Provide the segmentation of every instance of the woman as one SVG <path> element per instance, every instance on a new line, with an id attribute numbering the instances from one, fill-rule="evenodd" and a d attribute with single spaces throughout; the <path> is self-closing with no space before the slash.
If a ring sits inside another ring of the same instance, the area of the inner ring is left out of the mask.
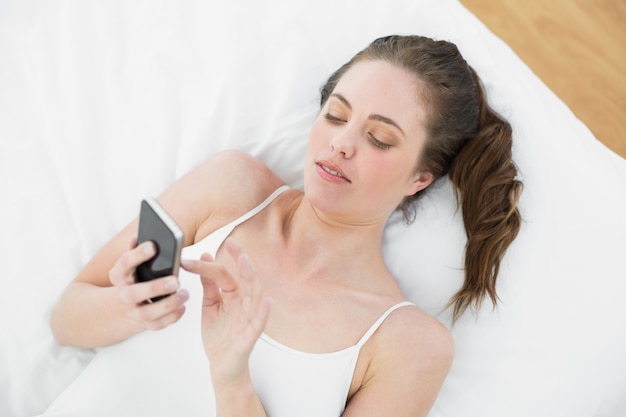
<path id="1" fill-rule="evenodd" d="M 511 129 L 486 104 L 478 78 L 452 44 L 416 36 L 379 38 L 332 75 L 322 90 L 321 111 L 312 128 L 304 169 L 304 193 L 290 189 L 260 161 L 238 152 L 224 152 L 211 158 L 168 188 L 158 199 L 185 232 L 185 246 L 199 242 L 234 219 L 241 219 L 214 258 L 210 255 L 182 262 L 183 268 L 200 276 L 203 284 L 202 335 L 220 416 L 342 415 L 347 416 L 426 416 L 451 365 L 454 350 L 448 329 L 406 300 L 382 259 L 381 242 L 386 220 L 398 208 L 409 222 L 412 218 L 411 203 L 435 180 L 448 173 L 457 191 L 468 236 L 465 283 L 451 301 L 455 318 L 487 296 L 496 301 L 495 282 L 501 257 L 519 230 L 520 216 L 516 206 L 521 189 L 511 157 Z M 136 220 L 105 245 L 68 287 L 52 314 L 51 325 L 58 343 L 86 347 L 113 344 L 145 330 L 157 330 L 175 323 L 184 314 L 188 291 L 178 288 L 177 277 L 166 277 L 146 283 L 133 283 L 135 267 L 156 253 L 151 243 L 136 246 Z M 143 301 L 167 293 L 171 295 L 153 304 Z"/>

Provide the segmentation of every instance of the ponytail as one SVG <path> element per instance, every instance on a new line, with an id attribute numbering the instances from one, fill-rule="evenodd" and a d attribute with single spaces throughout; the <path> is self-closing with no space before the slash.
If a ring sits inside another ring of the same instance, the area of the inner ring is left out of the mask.
<path id="1" fill-rule="evenodd" d="M 448 175 L 455 188 L 456 197 L 461 208 L 467 240 L 465 252 L 465 281 L 461 288 L 450 300 L 449 306 L 453 306 L 453 320 L 457 319 L 470 307 L 478 307 L 487 294 L 495 306 L 498 300 L 496 289 L 496 280 L 505 251 L 516 237 L 521 226 L 521 216 L 517 206 L 522 190 L 522 183 L 516 179 L 517 170 L 512 160 L 512 130 L 510 124 L 493 111 L 486 102 L 480 81 L 473 69 L 470 68 L 478 93 L 480 107 L 478 133 L 464 145 L 452 164 Z"/>

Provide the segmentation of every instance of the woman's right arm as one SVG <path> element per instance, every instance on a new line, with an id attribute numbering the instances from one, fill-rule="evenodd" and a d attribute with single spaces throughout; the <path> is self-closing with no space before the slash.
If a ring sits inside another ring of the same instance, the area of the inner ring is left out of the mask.
<path id="1" fill-rule="evenodd" d="M 152 257 L 153 248 L 149 242 L 136 247 L 137 222 L 136 218 L 97 252 L 65 290 L 52 312 L 50 323 L 53 334 L 58 344 L 82 347 L 98 347 L 116 343 L 145 330 L 157 330 L 172 324 L 182 316 L 188 295 L 185 290 L 176 291 L 179 283 L 175 276 L 166 277 L 143 283 L 134 283 L 135 268 L 144 261 Z M 175 182 L 158 197 L 158 201 L 180 226 L 185 234 L 184 246 L 190 245 L 257 204 L 282 183 L 262 162 L 240 152 L 228 151 L 217 154 Z M 152 304 L 144 303 L 147 299 L 174 292 L 170 296 Z"/>
<path id="2" fill-rule="evenodd" d="M 184 312 L 184 303 L 188 298 L 188 293 L 184 290 L 178 291 L 178 281 L 175 276 L 166 277 L 143 283 L 134 283 L 134 272 L 137 265 L 154 256 L 154 246 L 148 242 L 136 247 L 136 241 L 133 237 L 136 229 L 136 220 L 101 249 L 66 289 L 53 311 L 51 317 L 51 327 L 55 338 L 59 344 L 83 347 L 98 347 L 116 343 L 144 330 L 158 330 L 178 320 Z M 148 304 L 145 300 L 174 292 L 173 294 L 156 303 Z"/>

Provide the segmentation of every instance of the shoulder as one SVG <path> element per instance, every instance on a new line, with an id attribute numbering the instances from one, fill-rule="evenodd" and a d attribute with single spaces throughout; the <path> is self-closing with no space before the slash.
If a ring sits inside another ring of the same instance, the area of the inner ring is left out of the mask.
<path id="1" fill-rule="evenodd" d="M 263 161 L 241 151 L 229 150 L 214 154 L 178 180 L 159 197 L 167 206 L 168 211 L 172 210 L 174 219 L 181 222 L 187 236 L 194 237 L 186 244 L 190 244 L 224 224 L 253 208 L 284 183 Z"/>
<path id="2" fill-rule="evenodd" d="M 379 415 L 389 413 L 399 416 L 427 415 L 446 377 L 452 362 L 454 353 L 453 341 L 450 332 L 441 322 L 414 306 L 407 306 L 394 311 L 386 319 L 370 341 L 367 369 L 360 385 L 351 397 L 344 415 L 349 416 Z"/>
<path id="3" fill-rule="evenodd" d="M 235 210 L 239 207 L 246 211 L 258 204 L 279 187 L 285 183 L 261 160 L 243 152 L 234 150 L 219 152 L 199 167 L 201 180 L 208 186 L 206 196 L 209 201 L 214 197 L 219 199 L 219 207 L 225 207 L 227 213 L 231 210 Z"/>
<path id="4" fill-rule="evenodd" d="M 257 200 L 257 196 L 265 197 L 271 192 L 283 184 L 282 180 L 261 160 L 241 151 L 233 150 L 218 152 L 196 168 L 198 177 L 202 181 L 211 181 L 210 186 L 224 193 L 229 191 L 241 196 L 243 191 L 253 200 Z"/>
<path id="5" fill-rule="evenodd" d="M 422 360 L 447 369 L 454 354 L 453 340 L 450 331 L 437 319 L 415 306 L 408 306 L 396 310 L 386 319 L 381 328 L 377 342 L 381 352 L 393 352 L 394 362 L 401 358 L 406 360 L 405 365 L 423 367 Z M 389 359 L 389 355 L 382 354 L 381 357 Z"/>
<path id="6" fill-rule="evenodd" d="M 251 174 L 263 174 L 271 176 L 275 176 L 268 166 L 261 160 L 253 156 L 242 151 L 234 150 L 224 150 L 213 155 L 199 165 L 197 169 L 201 171 L 212 171 L 216 169 L 238 176 L 234 179 L 241 179 Z"/>

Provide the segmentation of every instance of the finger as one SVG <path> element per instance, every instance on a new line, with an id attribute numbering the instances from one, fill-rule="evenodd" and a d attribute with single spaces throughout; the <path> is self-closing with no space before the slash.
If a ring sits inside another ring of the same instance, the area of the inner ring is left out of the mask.
<path id="1" fill-rule="evenodd" d="M 257 312 L 253 321 L 251 327 L 254 333 L 254 340 L 256 340 L 264 329 L 268 319 L 271 308 L 271 297 L 263 297 L 258 307 Z"/>
<path id="2" fill-rule="evenodd" d="M 149 323 L 147 327 L 148 330 L 154 330 L 152 331 L 160 330 L 174 323 L 180 319 L 186 310 L 186 307 L 183 305 L 177 310 L 171 313 L 161 317 L 158 319 Z"/>
<path id="3" fill-rule="evenodd" d="M 240 275 L 240 283 L 241 307 L 239 319 L 239 323 L 243 345 L 246 350 L 251 349 L 254 344 L 264 329 L 268 319 L 270 307 L 269 298 L 263 298 L 262 293 L 262 288 L 251 260 L 247 254 L 243 253 L 238 245 L 232 240 L 229 245 L 229 251 L 236 259 Z"/>
<path id="4" fill-rule="evenodd" d="M 246 281 L 246 283 L 240 282 L 240 286 L 244 287 L 239 291 L 243 296 L 248 291 L 251 279 L 254 275 L 254 271 L 251 260 L 248 255 L 244 253 L 240 245 L 232 238 L 227 238 L 225 243 L 228 252 L 237 266 L 239 273 L 239 281 Z"/>
<path id="5" fill-rule="evenodd" d="M 205 252 L 201 254 L 200 259 L 207 262 L 214 262 L 214 259 L 212 255 L 208 253 Z"/>
<path id="6" fill-rule="evenodd" d="M 227 250 L 238 266 L 240 278 L 240 290 L 242 309 L 242 320 L 246 322 L 253 315 L 260 300 L 261 292 L 261 287 L 256 275 L 252 262 L 248 255 L 244 253 L 240 245 L 232 238 L 227 238 L 225 242 Z"/>
<path id="7" fill-rule="evenodd" d="M 260 286 L 256 285 L 257 282 L 252 264 L 248 255 L 244 254 L 240 254 L 238 257 L 237 262 L 240 274 L 240 289 L 241 303 L 242 325 L 246 326 L 248 322 L 255 313 L 256 308 L 260 299 Z"/>
<path id="8" fill-rule="evenodd" d="M 253 314 L 249 323 L 244 330 L 242 339 L 247 350 L 251 351 L 254 345 L 264 330 L 268 319 L 271 308 L 271 299 L 268 297 L 263 297 L 258 304 L 254 314 Z"/>
<path id="9" fill-rule="evenodd" d="M 228 252 L 235 261 L 237 261 L 239 257 L 243 252 L 241 246 L 234 239 L 229 237 L 225 241 L 225 245 Z"/>
<path id="10" fill-rule="evenodd" d="M 251 259 L 248 255 L 244 253 L 240 253 L 236 259 L 242 279 L 251 280 L 255 274 Z"/>
<path id="11" fill-rule="evenodd" d="M 201 255 L 200 260 L 190 260 L 186 259 L 181 261 L 181 265 L 185 270 L 200 275 L 201 282 L 203 289 L 202 304 L 203 308 L 213 308 L 212 312 L 215 313 L 223 307 L 223 293 L 235 292 L 237 285 L 237 280 L 229 274 L 227 270 L 221 265 L 214 262 L 212 256 L 207 253 Z"/>
<path id="12" fill-rule="evenodd" d="M 222 301 L 221 293 L 219 287 L 212 280 L 204 279 L 200 279 L 203 286 L 203 290 L 202 307 L 219 307 Z"/>
<path id="13" fill-rule="evenodd" d="M 120 287 L 120 295 L 122 302 L 128 305 L 136 305 L 141 304 L 150 299 L 174 293 L 179 287 L 179 280 L 174 276 L 169 276 L 148 281 Z"/>
<path id="14" fill-rule="evenodd" d="M 143 305 L 133 310 L 131 314 L 134 319 L 142 323 L 146 329 L 153 330 L 158 330 L 168 326 L 179 319 L 185 311 L 185 303 L 189 298 L 189 294 L 185 289 L 180 291 L 165 298 L 156 303 Z"/>
<path id="15" fill-rule="evenodd" d="M 213 262 L 213 258 L 208 254 L 203 254 L 199 260 L 193 260 L 185 259 L 181 261 L 181 266 L 186 270 L 201 276 L 203 284 L 208 281 L 213 281 L 217 287 L 222 289 L 222 291 L 230 292 L 236 290 L 238 285 L 237 279 L 230 274 L 223 265 Z"/>
<path id="16" fill-rule="evenodd" d="M 145 242 L 125 252 L 116 262 L 113 267 L 109 272 L 109 279 L 113 285 L 127 285 L 133 283 L 135 270 L 137 266 L 153 257 L 156 253 L 156 246 L 151 242 Z"/>

